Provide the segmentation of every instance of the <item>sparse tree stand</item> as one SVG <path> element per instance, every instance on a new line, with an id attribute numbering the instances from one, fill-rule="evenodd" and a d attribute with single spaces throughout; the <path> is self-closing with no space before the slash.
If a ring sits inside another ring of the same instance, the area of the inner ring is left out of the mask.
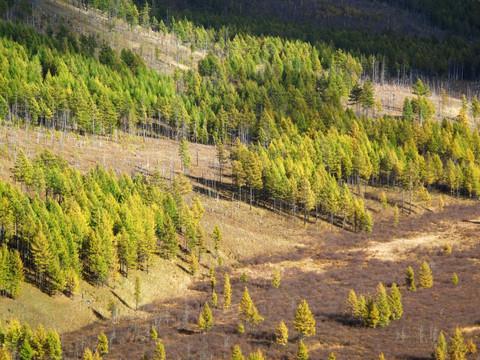
<path id="1" fill-rule="evenodd" d="M 282 346 L 284 346 L 287 344 L 288 340 L 288 329 L 284 322 L 282 321 L 277 328 L 276 334 L 276 343 Z"/>
<path id="2" fill-rule="evenodd" d="M 153 360 L 166 360 L 166 354 L 164 346 L 161 341 L 162 340 L 158 340 L 156 343 L 155 348 L 153 355 Z"/>
<path id="3" fill-rule="evenodd" d="M 302 339 L 301 339 L 298 344 L 297 357 L 298 360 L 308 360 L 309 356 L 307 350 L 307 349 Z"/>
<path id="4" fill-rule="evenodd" d="M 141 295 L 141 285 L 140 278 L 137 276 L 135 280 L 135 290 L 134 294 L 136 302 L 136 310 L 138 310 L 138 305 Z"/>
<path id="5" fill-rule="evenodd" d="M 303 299 L 299 305 L 296 312 L 294 322 L 294 329 L 299 332 L 302 338 L 309 337 L 315 335 L 316 331 L 315 326 L 315 320 L 312 313 L 309 309 L 307 302 Z"/>
<path id="6" fill-rule="evenodd" d="M 107 337 L 106 337 L 105 333 L 102 332 L 98 337 L 97 350 L 102 356 L 108 354 L 109 350 L 109 346 Z"/>
<path id="7" fill-rule="evenodd" d="M 419 288 L 429 288 L 433 286 L 433 278 L 432 273 L 430 267 L 426 261 L 424 261 L 418 272 L 418 278 Z"/>

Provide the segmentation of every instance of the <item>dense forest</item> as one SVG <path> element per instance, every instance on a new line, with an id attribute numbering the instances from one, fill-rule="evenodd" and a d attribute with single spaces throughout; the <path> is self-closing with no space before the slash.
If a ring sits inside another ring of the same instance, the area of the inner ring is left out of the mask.
<path id="1" fill-rule="evenodd" d="M 61 159 L 46 150 L 40 154 L 31 162 L 23 152 L 19 152 L 14 171 L 14 179 L 20 183 L 27 193 L 8 183 L 0 183 L 1 206 L 0 219 L 0 240 L 15 252 L 10 252 L 4 247 L 1 253 L 0 282 L 3 294 L 15 297 L 19 294 L 25 268 L 27 277 L 45 291 L 54 295 L 64 291 L 72 297 L 78 290 L 78 283 L 81 278 L 98 285 L 114 281 L 119 273 L 128 276 L 129 269 L 142 269 L 147 271 L 153 255 L 158 254 L 166 258 L 175 258 L 179 249 L 178 232 L 185 235 L 185 247 L 189 252 L 198 251 L 198 259 L 206 250 L 204 232 L 199 222 L 203 214 L 202 204 L 195 198 L 190 208 L 184 203 L 183 196 L 191 190 L 191 186 L 182 174 L 178 175 L 168 187 L 157 172 L 148 182 L 141 174 L 132 179 L 126 175 L 119 177 L 98 167 L 84 175 L 71 168 Z"/>

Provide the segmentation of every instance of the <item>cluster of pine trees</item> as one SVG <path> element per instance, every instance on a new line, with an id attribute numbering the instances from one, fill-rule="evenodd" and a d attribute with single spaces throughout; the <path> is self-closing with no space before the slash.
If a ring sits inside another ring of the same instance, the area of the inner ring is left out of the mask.
<path id="1" fill-rule="evenodd" d="M 352 318 L 361 320 L 365 326 L 374 328 L 378 326 L 384 327 L 389 325 L 391 320 L 396 320 L 400 319 L 403 313 L 403 306 L 401 300 L 401 294 L 396 284 L 393 284 L 388 295 L 383 284 L 379 282 L 374 298 L 370 295 L 365 296 L 361 295 L 358 298 L 355 292 L 351 289 L 346 302 L 346 313 Z"/>
<path id="2" fill-rule="evenodd" d="M 33 359 L 44 360 L 60 360 L 62 356 L 61 342 L 58 333 L 53 330 L 46 331 L 41 324 L 33 331 L 27 323 L 22 324 L 16 320 L 10 320 L 5 328 L 0 325 L 0 359 L 6 360 L 15 359 L 23 359 L 28 360 Z"/>
<path id="3" fill-rule="evenodd" d="M 158 171 L 148 180 L 142 175 L 132 177 L 125 175 L 118 177 L 98 166 L 84 175 L 68 166 L 62 159 L 45 150 L 30 161 L 22 151 L 18 152 L 14 170 L 14 179 L 25 187 L 26 193 L 9 183 L 0 182 L 0 241 L 9 246 L 11 252 L 4 246 L 0 254 L 0 277 L 3 293 L 16 297 L 23 274 L 23 265 L 30 270 L 29 274 L 42 289 L 54 294 L 65 291 L 72 296 L 78 289 L 79 279 L 83 278 L 95 284 L 102 284 L 115 279 L 119 272 L 127 276 L 129 269 L 141 268 L 147 270 L 155 253 L 168 258 L 176 257 L 179 246 L 178 233 L 184 234 L 186 248 L 192 252 L 198 250 L 198 257 L 206 251 L 204 232 L 199 222 L 204 210 L 196 197 L 190 207 L 184 203 L 184 195 L 191 190 L 191 185 L 181 173 L 167 186 Z"/>

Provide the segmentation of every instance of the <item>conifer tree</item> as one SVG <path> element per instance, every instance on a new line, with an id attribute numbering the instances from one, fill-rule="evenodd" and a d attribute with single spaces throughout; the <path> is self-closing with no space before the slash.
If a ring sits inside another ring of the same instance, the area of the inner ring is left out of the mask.
<path id="1" fill-rule="evenodd" d="M 382 353 L 379 355 L 379 359 L 377 360 L 386 360 L 384 354 Z"/>
<path id="2" fill-rule="evenodd" d="M 199 266 L 197 257 L 196 256 L 192 251 L 189 256 L 189 258 L 190 272 L 192 276 L 196 276 L 198 272 L 198 266 Z"/>
<path id="3" fill-rule="evenodd" d="M 433 286 L 433 278 L 430 267 L 426 261 L 425 260 L 419 271 L 419 278 L 418 276 L 419 282 L 419 288 L 429 288 Z"/>
<path id="4" fill-rule="evenodd" d="M 191 165 L 191 158 L 188 152 L 188 142 L 186 138 L 182 137 L 181 143 L 179 147 L 179 155 L 182 162 L 182 166 L 185 174 L 190 167 Z"/>
<path id="5" fill-rule="evenodd" d="M 401 299 L 401 293 L 399 289 L 396 284 L 397 283 L 393 283 L 388 298 L 388 303 L 390 308 L 391 314 L 391 319 L 395 320 L 399 320 L 401 317 L 403 313 L 403 307 Z"/>
<path id="6" fill-rule="evenodd" d="M 255 330 L 256 326 L 260 324 L 260 323 L 264 321 L 264 316 L 263 318 L 260 314 L 259 316 L 258 310 L 255 305 L 252 305 L 251 318 L 251 319 L 253 330 Z"/>
<path id="7" fill-rule="evenodd" d="M 238 345 L 235 345 L 232 352 L 232 356 L 231 356 L 230 360 L 244 360 L 244 357 L 240 348 Z"/>
<path id="8" fill-rule="evenodd" d="M 242 321 L 246 323 L 250 321 L 251 320 L 253 303 L 251 298 L 247 287 L 245 287 L 239 306 L 239 313 Z"/>
<path id="9" fill-rule="evenodd" d="M 411 291 L 416 291 L 415 278 L 413 269 L 411 266 L 407 266 L 409 267 L 406 270 L 406 282 L 409 287 Z"/>
<path id="10" fill-rule="evenodd" d="M 158 338 L 158 333 L 155 328 L 156 327 L 152 326 L 150 332 L 150 338 L 154 340 L 157 340 Z"/>
<path id="11" fill-rule="evenodd" d="M 276 343 L 282 346 L 284 346 L 287 344 L 288 340 L 288 329 L 284 322 L 282 321 L 277 328 L 276 335 Z"/>
<path id="12" fill-rule="evenodd" d="M 249 354 L 247 360 L 264 360 L 263 354 L 259 348 L 256 352 Z"/>
<path id="13" fill-rule="evenodd" d="M 386 209 L 388 206 L 388 201 L 386 195 L 384 191 L 382 191 L 381 196 L 381 203 L 384 209 Z"/>
<path id="14" fill-rule="evenodd" d="M 336 360 L 336 355 L 335 357 L 334 353 L 331 353 L 328 359 L 329 360 Z"/>
<path id="15" fill-rule="evenodd" d="M 61 344 L 59 336 L 57 332 L 53 330 L 49 330 L 47 333 L 45 343 L 45 351 L 46 355 L 50 357 L 50 359 L 55 360 L 60 360 L 62 355 Z"/>
<path id="16" fill-rule="evenodd" d="M 223 306 L 226 311 L 230 306 L 231 302 L 231 288 L 230 279 L 228 273 L 225 273 L 224 280 L 224 284 L 223 295 L 224 297 Z"/>
<path id="17" fill-rule="evenodd" d="M 136 276 L 135 281 L 135 287 L 134 294 L 136 302 L 136 310 L 138 310 L 138 304 L 140 300 L 141 296 L 141 284 L 139 276 Z"/>
<path id="18" fill-rule="evenodd" d="M 174 223 L 168 214 L 164 217 L 164 234 L 163 242 L 164 246 L 163 247 L 163 251 L 166 257 L 170 259 L 176 258 L 179 246 L 176 232 Z"/>
<path id="19" fill-rule="evenodd" d="M 222 241 L 222 239 L 223 237 L 219 227 L 216 225 L 213 232 L 213 236 L 212 237 L 214 241 L 215 257 L 218 257 L 218 253 L 220 248 L 220 244 Z"/>
<path id="20" fill-rule="evenodd" d="M 452 284 L 456 285 L 458 282 L 458 275 L 457 277 L 456 273 L 454 273 L 451 280 Z"/>
<path id="21" fill-rule="evenodd" d="M 166 354 L 164 346 L 160 339 L 156 342 L 155 349 L 153 355 L 153 360 L 166 360 Z"/>
<path id="22" fill-rule="evenodd" d="M 22 284 L 24 279 L 24 275 L 23 264 L 19 252 L 16 250 L 9 252 L 8 261 L 8 266 L 5 280 L 8 284 L 9 292 L 11 297 L 14 298 L 18 297 L 20 295 Z"/>
<path id="23" fill-rule="evenodd" d="M 197 325 L 197 326 L 200 331 L 204 330 L 208 331 L 209 330 L 213 327 L 213 323 L 211 310 L 208 304 L 208 302 L 205 302 L 203 308 L 202 313 L 201 311 Z"/>
<path id="24" fill-rule="evenodd" d="M 453 335 L 450 339 L 450 341 L 448 347 L 448 352 L 449 360 L 465 360 L 465 356 L 467 352 L 467 347 L 464 343 L 464 339 L 460 329 L 458 328 L 457 327 Z"/>
<path id="25" fill-rule="evenodd" d="M 23 360 L 28 360 L 33 359 L 33 354 L 34 356 L 33 350 L 27 338 L 26 337 L 23 341 L 20 351 L 20 358 Z M 4 360 L 3 359 L 0 352 L 0 360 Z"/>
<path id="26" fill-rule="evenodd" d="M 441 331 L 438 337 L 436 347 L 435 345 L 434 356 L 435 360 L 446 360 L 447 358 L 447 345 L 443 332 Z"/>
<path id="27" fill-rule="evenodd" d="M 376 290 L 375 299 L 375 304 L 378 310 L 379 314 L 379 318 L 378 325 L 382 327 L 388 326 L 390 321 L 391 313 L 389 304 L 388 299 L 384 285 L 381 283 L 379 283 Z"/>
<path id="28" fill-rule="evenodd" d="M 212 291 L 214 291 L 216 284 L 215 272 L 214 268 L 210 268 L 209 270 L 210 278 L 210 286 Z"/>
<path id="29" fill-rule="evenodd" d="M 394 209 L 393 207 L 394 217 L 394 221 L 393 226 L 396 228 L 398 226 L 399 220 L 399 210 L 397 205 L 395 203 Z"/>
<path id="30" fill-rule="evenodd" d="M 301 338 L 307 337 L 311 337 L 309 336 L 315 335 L 316 331 L 315 326 L 315 320 L 312 314 L 306 301 L 303 299 L 299 305 L 295 316 L 294 323 L 294 329 L 301 334 Z"/>
<path id="31" fill-rule="evenodd" d="M 281 280 L 279 270 L 277 266 L 274 271 L 274 273 L 272 279 L 272 285 L 274 288 L 278 288 L 280 286 L 280 282 Z"/>
<path id="32" fill-rule="evenodd" d="M 350 290 L 346 303 L 346 313 L 353 317 L 359 316 L 358 300 L 356 294 L 354 290 Z"/>
<path id="33" fill-rule="evenodd" d="M 376 305 L 371 296 L 368 296 L 365 301 L 365 310 L 366 314 L 365 315 L 364 322 L 365 326 L 369 327 L 376 328 L 376 327 L 380 320 L 380 314 L 378 309 Z"/>
<path id="34" fill-rule="evenodd" d="M 212 307 L 216 308 L 217 307 L 218 299 L 217 295 L 215 291 L 213 291 L 212 294 Z"/>
<path id="35" fill-rule="evenodd" d="M 297 355 L 297 359 L 302 360 L 308 360 L 309 356 L 308 355 L 307 349 L 302 339 L 299 342 L 298 346 Z"/>
<path id="36" fill-rule="evenodd" d="M 98 337 L 97 349 L 101 356 L 102 355 L 108 354 L 109 350 L 109 347 L 108 340 L 105 334 L 102 332 Z"/>
<path id="37" fill-rule="evenodd" d="M 93 354 L 91 350 L 89 349 L 91 348 L 87 348 L 84 352 L 82 359 L 83 360 L 94 360 Z"/>

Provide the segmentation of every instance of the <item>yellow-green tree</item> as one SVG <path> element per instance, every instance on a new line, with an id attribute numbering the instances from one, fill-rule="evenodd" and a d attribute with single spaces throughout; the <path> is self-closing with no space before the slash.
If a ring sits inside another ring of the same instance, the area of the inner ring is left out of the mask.
<path id="1" fill-rule="evenodd" d="M 294 329 L 301 334 L 302 338 L 309 337 L 315 335 L 316 331 L 315 326 L 315 320 L 312 313 L 309 308 L 307 302 L 303 299 L 299 305 L 296 312 L 294 322 Z"/>
<path id="2" fill-rule="evenodd" d="M 449 360 L 465 360 L 465 356 L 467 352 L 467 347 L 464 343 L 464 339 L 461 330 L 457 327 L 453 335 L 450 339 L 450 341 L 448 347 L 448 352 Z"/>
<path id="3" fill-rule="evenodd" d="M 432 273 L 430 267 L 426 261 L 424 261 L 418 272 L 418 278 L 419 288 L 429 288 L 433 286 L 433 278 Z"/>
<path id="4" fill-rule="evenodd" d="M 299 342 L 297 352 L 297 359 L 300 360 L 308 360 L 309 356 L 308 355 L 307 349 L 302 339 Z"/>
<path id="5" fill-rule="evenodd" d="M 282 321 L 277 328 L 276 334 L 276 343 L 280 345 L 284 346 L 287 344 L 288 340 L 288 329 L 284 322 Z"/>
<path id="6" fill-rule="evenodd" d="M 156 342 L 155 349 L 153 355 L 153 360 L 166 360 L 166 355 L 165 348 L 160 339 Z"/>
<path id="7" fill-rule="evenodd" d="M 224 280 L 224 285 L 223 294 L 224 298 L 223 305 L 224 309 L 228 309 L 230 307 L 231 301 L 231 288 L 230 279 L 228 273 L 225 273 Z"/>
<path id="8" fill-rule="evenodd" d="M 102 355 L 108 354 L 109 350 L 109 346 L 107 337 L 106 336 L 103 332 L 98 336 L 97 349 L 101 356 Z"/>

